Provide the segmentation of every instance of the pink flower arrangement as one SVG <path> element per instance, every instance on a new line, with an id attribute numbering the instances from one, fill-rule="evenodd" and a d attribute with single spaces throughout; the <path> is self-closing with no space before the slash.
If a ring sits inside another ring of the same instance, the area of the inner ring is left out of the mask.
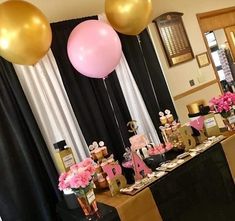
<path id="1" fill-rule="evenodd" d="M 225 114 L 229 112 L 233 109 L 233 107 L 235 104 L 235 94 L 230 92 L 228 92 L 222 95 L 217 98 L 215 98 L 215 97 L 210 100 L 210 104 L 212 104 L 216 112 L 223 114 Z"/>
<path id="2" fill-rule="evenodd" d="M 59 178 L 59 184 L 58 186 L 61 191 L 69 188 L 75 191 L 81 189 L 81 188 L 85 188 L 90 185 L 93 177 L 95 173 L 95 169 L 93 160 L 89 158 L 86 158 L 85 160 L 72 166 L 71 166 L 69 171 L 61 174 Z"/>

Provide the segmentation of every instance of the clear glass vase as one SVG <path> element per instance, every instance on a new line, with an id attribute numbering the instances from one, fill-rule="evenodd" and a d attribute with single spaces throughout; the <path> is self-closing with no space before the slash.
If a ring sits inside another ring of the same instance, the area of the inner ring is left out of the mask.
<path id="1" fill-rule="evenodd" d="M 230 112 L 228 112 L 223 113 L 222 111 L 221 116 L 223 117 L 223 121 L 226 126 L 227 127 L 229 131 L 235 130 L 235 116 L 234 111 L 228 111 Z"/>
<path id="2" fill-rule="evenodd" d="M 93 187 L 89 186 L 85 188 L 79 188 L 81 189 L 77 190 L 74 191 L 78 201 L 83 211 L 86 216 L 94 215 L 98 210 L 98 209 L 97 205 L 93 188 Z"/>

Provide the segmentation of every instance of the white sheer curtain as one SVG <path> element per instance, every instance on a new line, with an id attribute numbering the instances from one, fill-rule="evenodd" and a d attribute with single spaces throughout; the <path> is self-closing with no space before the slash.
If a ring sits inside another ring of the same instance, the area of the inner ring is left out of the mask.
<path id="1" fill-rule="evenodd" d="M 89 153 L 88 148 L 71 106 L 66 92 L 54 57 L 50 50 L 47 55 L 39 62 L 34 66 L 13 65 L 18 77 L 38 124 L 47 145 L 54 161 L 55 161 L 54 154 L 55 152 L 53 144 L 61 140 L 65 140 L 68 146 L 72 148 L 76 161 L 80 161 L 86 157 Z"/>
<path id="2" fill-rule="evenodd" d="M 150 141 L 156 143 L 154 144 L 159 144 L 160 142 L 159 138 L 152 121 L 146 107 L 143 99 L 136 83 L 134 79 L 128 64 L 126 60 L 124 55 L 122 55 L 121 61 L 115 70 L 117 74 L 123 93 L 129 110 L 131 115 L 132 119 L 136 120 L 139 128 L 138 129 L 138 133 L 143 133 L 147 135 L 149 137 Z"/>
<path id="3" fill-rule="evenodd" d="M 149 137 L 150 141 L 156 143 L 154 144 L 159 144 L 160 142 L 158 135 L 149 114 L 141 94 L 135 81 L 132 74 L 128 64 L 125 58 L 124 54 L 123 53 L 119 64 L 116 68 L 115 70 L 120 83 L 129 111 L 132 118 L 132 119 L 137 121 L 138 127 L 138 133 L 143 134 L 141 133 L 145 134 Z M 97 16 L 99 20 L 109 23 L 104 13 Z"/>

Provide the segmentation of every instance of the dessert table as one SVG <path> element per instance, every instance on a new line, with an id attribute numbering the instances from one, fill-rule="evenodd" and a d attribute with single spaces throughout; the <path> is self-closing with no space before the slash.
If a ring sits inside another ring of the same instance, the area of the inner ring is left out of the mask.
<path id="1" fill-rule="evenodd" d="M 168 174 L 157 182 L 150 186 L 151 191 L 163 220 L 170 221 L 216 221 L 235 220 L 235 187 L 224 152 L 220 143 L 217 143 L 202 153 L 188 161 Z"/>
<path id="2" fill-rule="evenodd" d="M 96 193 L 97 201 L 111 207 L 110 214 L 110 219 L 99 218 L 94 220 L 148 221 L 199 221 L 230 221 L 235 220 L 235 187 L 233 179 L 235 176 L 235 135 L 220 142 L 214 144 L 195 156 L 191 157 L 182 164 L 154 182 L 140 192 L 133 196 L 121 194 L 111 197 L 110 192 Z M 73 221 L 71 214 L 68 212 L 62 220 Z M 84 221 L 81 217 L 76 217 L 78 221 Z M 113 219 L 111 215 L 117 216 Z"/>

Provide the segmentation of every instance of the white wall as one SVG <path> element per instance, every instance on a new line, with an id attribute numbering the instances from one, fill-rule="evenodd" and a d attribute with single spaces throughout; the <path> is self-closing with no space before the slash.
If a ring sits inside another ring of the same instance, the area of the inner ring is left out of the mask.
<path id="1" fill-rule="evenodd" d="M 154 16 L 156 17 L 164 13 L 174 11 L 180 12 L 184 13 L 183 20 L 188 37 L 195 55 L 199 54 L 207 50 L 203 39 L 197 19 L 196 14 L 219 9 L 235 6 L 235 1 L 233 0 L 213 1 L 215 0 L 199 0 L 195 1 L 183 0 L 165 0 L 163 1 L 157 0 L 153 2 L 155 6 L 154 11 Z M 162 68 L 170 90 L 173 97 L 194 88 L 206 83 L 215 79 L 215 74 L 211 64 L 208 66 L 199 69 L 196 59 L 173 67 L 169 67 L 163 49 L 158 33 L 154 24 L 151 24 L 149 27 L 151 35 L 154 40 L 155 48 L 161 62 Z M 208 102 L 213 96 L 217 96 L 220 92 L 218 84 L 215 84 L 211 86 L 202 90 L 202 91 L 194 93 L 176 101 L 175 106 L 178 114 L 181 121 L 184 122 L 188 120 L 187 115 L 188 113 L 186 107 L 187 104 L 199 99 L 203 98 Z M 189 82 L 192 78 L 195 82 L 195 86 L 191 87 Z"/>
<path id="2" fill-rule="evenodd" d="M 197 21 L 196 14 L 208 11 L 234 6 L 235 4 L 234 0 L 222 0 L 224 1 L 204 0 L 191 1 L 187 0 L 173 0 L 175 1 L 166 0 L 162 1 L 158 0 L 156 1 L 156 7 L 154 12 L 154 16 L 156 17 L 164 13 L 172 11 L 176 11 L 184 13 L 183 18 L 184 23 L 194 54 L 196 55 L 207 50 Z M 156 30 L 155 25 L 151 25 L 151 29 L 156 43 L 156 48 L 160 58 L 165 74 L 167 80 L 173 96 L 175 96 L 188 90 L 194 88 L 189 85 L 189 80 L 193 79 L 196 83 L 195 87 L 208 81 L 215 79 L 214 71 L 211 65 L 204 67 L 199 69 L 197 64 L 196 59 L 170 68 L 167 62 L 162 46 L 161 42 L 159 40 L 158 34 L 156 34 Z M 177 77 L 177 83 L 174 82 Z M 203 78 L 200 76 L 204 76 Z"/>

